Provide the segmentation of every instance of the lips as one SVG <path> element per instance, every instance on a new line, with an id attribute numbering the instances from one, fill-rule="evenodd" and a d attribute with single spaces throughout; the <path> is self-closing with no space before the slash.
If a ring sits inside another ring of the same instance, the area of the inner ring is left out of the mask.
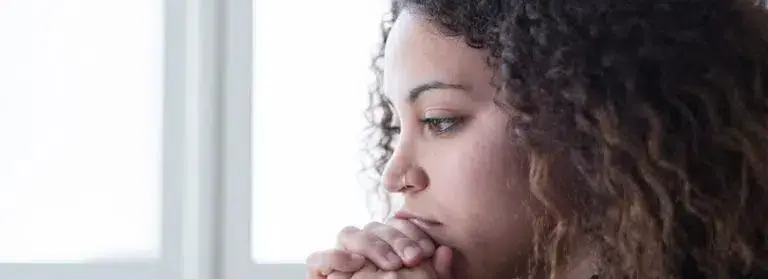
<path id="1" fill-rule="evenodd" d="M 451 239 L 450 235 L 446 229 L 448 228 L 442 223 L 434 219 L 421 215 L 415 214 L 405 210 L 401 210 L 395 214 L 395 218 L 408 221 L 415 225 L 424 232 L 438 245 L 453 247 L 455 247 L 455 242 L 450 241 Z"/>
<path id="2" fill-rule="evenodd" d="M 403 210 L 401 210 L 395 214 L 395 218 L 399 219 L 408 220 L 421 227 L 433 227 L 438 226 L 443 224 L 435 220 L 425 217 Z"/>

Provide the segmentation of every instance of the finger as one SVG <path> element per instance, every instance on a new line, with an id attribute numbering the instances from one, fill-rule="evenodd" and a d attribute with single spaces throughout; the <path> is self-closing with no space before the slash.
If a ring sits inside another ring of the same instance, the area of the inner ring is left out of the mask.
<path id="1" fill-rule="evenodd" d="M 369 231 L 390 245 L 407 266 L 415 266 L 424 256 L 424 254 L 418 243 L 403 233 L 393 226 L 381 224 L 382 223 L 372 222 L 364 228 L 365 231 Z"/>
<path id="2" fill-rule="evenodd" d="M 351 279 L 354 273 L 342 272 L 335 271 L 328 275 L 326 279 Z"/>
<path id="3" fill-rule="evenodd" d="M 307 278 L 310 279 L 327 279 L 327 277 L 322 275 L 318 273 L 314 270 L 308 269 Z"/>
<path id="4" fill-rule="evenodd" d="M 417 267 L 406 269 L 402 269 L 397 272 L 402 276 L 397 278 L 410 278 L 417 279 L 415 278 L 424 279 L 440 279 L 436 274 L 431 264 L 427 263 L 423 266 L 421 265 Z"/>
<path id="5" fill-rule="evenodd" d="M 453 251 L 449 247 L 445 246 L 441 246 L 436 249 L 433 259 L 433 267 L 437 274 L 437 279 L 452 279 L 451 266 L 453 258 Z"/>
<path id="6" fill-rule="evenodd" d="M 399 231 L 418 243 L 424 254 L 424 257 L 431 257 L 435 250 L 435 245 L 433 241 L 430 236 L 412 222 L 406 220 L 394 218 L 387 221 L 387 224 L 395 228 Z"/>
<path id="7" fill-rule="evenodd" d="M 399 271 L 374 270 L 376 271 L 368 271 L 355 273 L 351 279 L 388 279 L 407 278 L 411 278 L 415 279 L 419 277 L 408 277 Z"/>
<path id="8" fill-rule="evenodd" d="M 378 269 L 375 264 L 369 261 L 366 264 L 361 270 L 357 272 L 352 275 L 351 279 L 380 279 L 380 277 L 378 277 L 379 273 Z"/>
<path id="9" fill-rule="evenodd" d="M 311 254 L 307 259 L 306 263 L 311 275 L 313 273 L 318 275 L 325 276 L 330 275 L 333 271 L 350 272 L 354 272 L 359 270 L 365 265 L 365 259 L 361 256 L 346 251 L 335 249 L 330 250 L 321 251 Z"/>
<path id="10" fill-rule="evenodd" d="M 374 263 L 378 267 L 383 269 L 392 270 L 400 268 L 403 264 L 401 259 L 394 251 L 391 245 L 390 245 L 371 232 L 352 227 L 346 227 L 339 235 L 338 242 L 343 249 L 352 253 L 361 255 Z"/>

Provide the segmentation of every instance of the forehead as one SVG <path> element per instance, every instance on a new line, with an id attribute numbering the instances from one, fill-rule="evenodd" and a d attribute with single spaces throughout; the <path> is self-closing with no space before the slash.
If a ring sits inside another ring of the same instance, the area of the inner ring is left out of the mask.
<path id="1" fill-rule="evenodd" d="M 489 83 L 492 75 L 485 62 L 486 52 L 482 50 L 471 48 L 464 41 L 462 37 L 450 37 L 443 35 L 435 25 L 419 15 L 406 10 L 399 15 L 390 32 L 384 54 L 384 91 L 390 100 L 398 102 L 406 99 L 409 90 L 422 84 L 437 81 L 458 84 L 471 88 L 482 83 Z"/>

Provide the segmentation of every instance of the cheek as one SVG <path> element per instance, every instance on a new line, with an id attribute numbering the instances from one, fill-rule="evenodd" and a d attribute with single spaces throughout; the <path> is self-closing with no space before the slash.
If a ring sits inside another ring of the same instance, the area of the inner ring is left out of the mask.
<path id="1" fill-rule="evenodd" d="M 449 228 L 452 240 L 460 254 L 460 265 L 469 270 L 484 272 L 492 270 L 507 273 L 506 268 L 517 269 L 523 268 L 532 237 L 531 226 L 532 222 L 526 207 L 530 197 L 527 181 L 527 162 L 524 154 L 501 144 L 486 141 L 482 144 L 476 144 L 454 153 L 451 158 L 441 161 L 443 173 L 441 179 L 443 183 L 437 185 L 434 193 Z"/>
<path id="2" fill-rule="evenodd" d="M 525 154 L 509 145 L 504 141 L 503 129 L 488 126 L 488 129 L 477 129 L 453 140 L 450 147 L 446 146 L 441 149 L 452 151 L 439 154 L 433 162 L 429 178 L 435 186 L 433 193 L 442 206 L 451 205 L 440 210 L 451 216 L 443 216 L 453 221 L 458 226 L 465 227 L 467 234 L 482 234 L 486 236 L 470 235 L 474 238 L 494 238 L 498 235 L 505 234 L 512 227 L 516 227 L 524 212 L 523 204 L 528 197 L 527 176 Z M 470 230 L 481 230 L 476 233 Z"/>
<path id="3" fill-rule="evenodd" d="M 449 228 L 452 240 L 465 258 L 482 262 L 494 262 L 501 258 L 509 258 L 510 251 L 527 251 L 531 241 L 531 220 L 528 206 L 532 199 L 528 185 L 528 169 L 527 152 L 513 145 L 504 132 L 506 123 L 500 115 L 489 115 L 484 118 L 475 120 L 480 124 L 471 127 L 455 138 L 442 141 L 432 154 L 428 171 L 432 184 L 431 195 L 441 217 Z M 498 259 L 489 259 L 485 257 L 495 257 Z"/>
<path id="4" fill-rule="evenodd" d="M 520 225 L 526 223 L 524 207 L 529 194 L 526 174 L 523 170 L 522 161 L 514 157 L 509 148 L 493 147 L 478 150 L 475 154 L 485 156 L 463 161 L 466 165 L 459 166 L 456 173 L 462 173 L 463 177 L 455 177 L 456 184 L 453 190 L 463 195 L 455 197 L 457 203 L 464 205 L 462 209 L 463 213 L 457 213 L 469 225 L 468 229 L 476 230 L 473 237 L 480 239 L 488 238 L 493 239 L 508 237 L 514 234 Z"/>

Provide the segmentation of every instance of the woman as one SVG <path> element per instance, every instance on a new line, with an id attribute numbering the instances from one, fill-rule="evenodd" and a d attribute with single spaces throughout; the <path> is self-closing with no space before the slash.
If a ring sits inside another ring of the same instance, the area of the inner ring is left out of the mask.
<path id="1" fill-rule="evenodd" d="M 339 248 L 313 254 L 308 260 L 311 278 L 666 278 L 768 278 L 768 14 L 765 1 L 691 0 L 612 0 L 588 1 L 526 0 L 490 1 L 430 0 L 398 0 L 393 3 L 394 24 L 385 24 L 383 49 L 378 61 L 379 86 L 372 93 L 372 119 L 377 129 L 377 169 L 388 192 L 404 194 L 404 208 L 385 224 L 374 223 L 362 229 L 348 227 L 339 234 Z"/>

